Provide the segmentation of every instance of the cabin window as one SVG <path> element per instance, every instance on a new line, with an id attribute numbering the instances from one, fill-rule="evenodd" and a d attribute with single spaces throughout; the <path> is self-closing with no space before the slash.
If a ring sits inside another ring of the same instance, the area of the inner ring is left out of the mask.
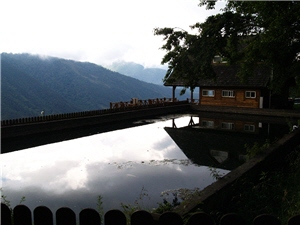
<path id="1" fill-rule="evenodd" d="M 244 131 L 250 132 L 254 132 L 255 130 L 255 126 L 253 125 L 245 124 L 244 127 Z"/>
<path id="2" fill-rule="evenodd" d="M 202 96 L 210 97 L 214 97 L 215 93 L 215 91 L 213 90 L 203 90 L 202 92 Z"/>
<path id="3" fill-rule="evenodd" d="M 234 128 L 234 123 L 226 122 L 222 122 L 221 127 L 222 129 L 233 130 Z"/>
<path id="4" fill-rule="evenodd" d="M 246 91 L 245 93 L 245 97 L 248 98 L 256 98 L 256 91 Z"/>
<path id="5" fill-rule="evenodd" d="M 235 97 L 235 92 L 232 90 L 222 90 L 222 97 Z"/>
<path id="6" fill-rule="evenodd" d="M 212 128 L 214 127 L 214 121 L 209 121 L 203 120 L 201 123 L 201 124 L 203 127 Z"/>

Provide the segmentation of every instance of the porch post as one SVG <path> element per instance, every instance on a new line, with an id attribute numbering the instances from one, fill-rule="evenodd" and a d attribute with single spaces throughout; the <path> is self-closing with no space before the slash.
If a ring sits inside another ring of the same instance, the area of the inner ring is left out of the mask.
<path id="1" fill-rule="evenodd" d="M 194 91 L 194 89 L 193 88 L 189 89 L 191 90 L 191 103 L 195 102 L 194 101 L 193 95 Z"/>
<path id="2" fill-rule="evenodd" d="M 175 99 L 175 92 L 176 86 L 172 86 L 172 100 L 174 103 Z"/>
<path id="3" fill-rule="evenodd" d="M 176 123 L 175 125 L 175 120 L 176 119 L 172 118 L 172 128 L 177 128 Z"/>
<path id="4" fill-rule="evenodd" d="M 199 98 L 198 102 L 199 106 L 201 102 L 201 89 L 199 85 L 199 93 L 198 100 Z"/>

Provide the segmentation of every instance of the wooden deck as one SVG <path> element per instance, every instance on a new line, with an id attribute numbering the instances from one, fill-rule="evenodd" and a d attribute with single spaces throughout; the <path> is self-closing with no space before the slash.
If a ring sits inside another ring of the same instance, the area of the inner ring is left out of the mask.
<path id="1" fill-rule="evenodd" d="M 291 110 L 271 109 L 264 109 L 266 108 L 261 109 L 245 108 L 235 107 L 231 107 L 211 106 L 195 105 L 191 105 L 191 108 L 193 111 L 206 112 L 222 113 L 227 114 L 238 114 L 247 115 L 264 116 L 275 117 L 300 119 L 300 111 L 298 110 Z"/>

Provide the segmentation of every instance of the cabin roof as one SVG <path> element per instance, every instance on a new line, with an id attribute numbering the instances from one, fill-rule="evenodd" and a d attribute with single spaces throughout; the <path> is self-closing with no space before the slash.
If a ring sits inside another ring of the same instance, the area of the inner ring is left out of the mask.
<path id="1" fill-rule="evenodd" d="M 197 87 L 228 87 L 245 88 L 249 87 L 254 88 L 262 88 L 266 87 L 269 81 L 270 75 L 270 69 L 264 66 L 260 65 L 255 68 L 253 74 L 243 81 L 237 76 L 239 66 L 231 66 L 224 64 L 217 64 L 213 65 L 213 69 L 216 75 L 215 79 L 199 79 Z M 174 80 L 171 75 L 170 83 L 167 79 L 164 85 L 167 86 L 186 86 L 186 82 L 183 80 Z"/>

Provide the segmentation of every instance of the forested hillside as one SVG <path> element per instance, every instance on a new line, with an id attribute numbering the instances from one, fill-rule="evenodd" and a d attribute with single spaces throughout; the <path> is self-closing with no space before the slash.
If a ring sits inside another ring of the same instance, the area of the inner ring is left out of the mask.
<path id="1" fill-rule="evenodd" d="M 151 98 L 171 97 L 171 89 L 166 87 L 143 82 L 128 76 L 113 72 L 98 65 L 86 62 L 85 63 L 51 57 L 42 57 L 26 54 L 12 54 L 2 53 L 1 56 L 1 120 L 34 116 L 38 116 L 43 109 L 46 114 L 53 114 L 109 108 L 109 102 L 128 101 L 132 98 L 146 99 Z"/>

